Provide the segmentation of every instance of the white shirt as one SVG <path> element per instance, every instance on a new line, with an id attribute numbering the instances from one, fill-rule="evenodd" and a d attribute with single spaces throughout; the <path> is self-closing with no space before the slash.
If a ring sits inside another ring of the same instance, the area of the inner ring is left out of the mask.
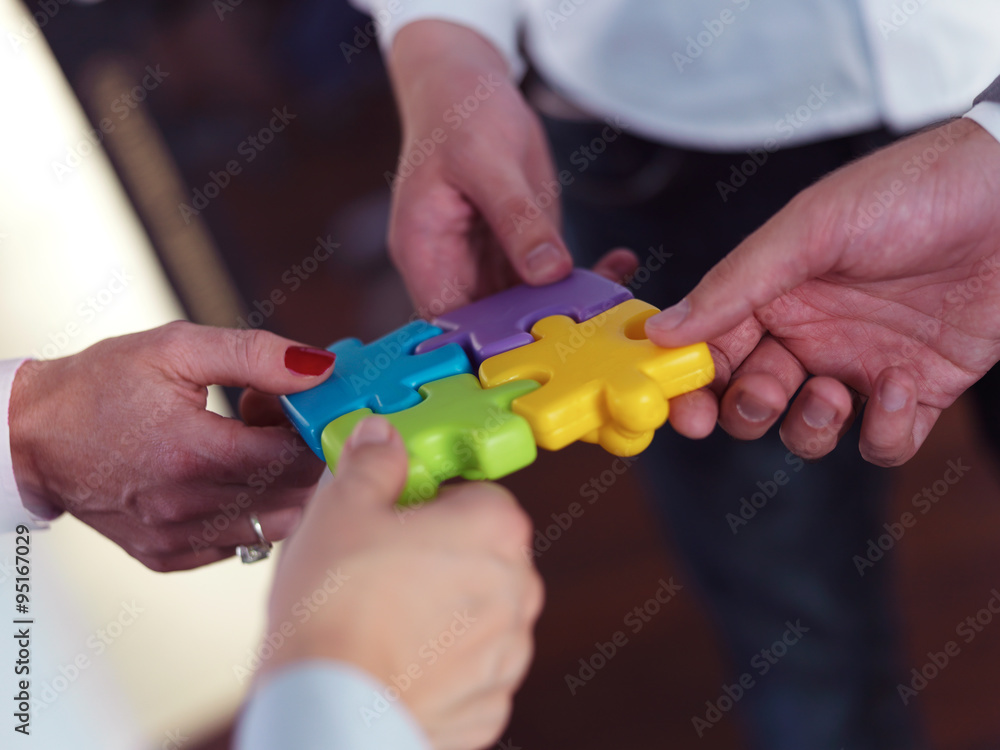
<path id="1" fill-rule="evenodd" d="M 1000 71 L 1000 3 L 993 0 L 595 0 L 351 0 L 374 15 L 384 49 L 401 27 L 416 20 L 431 18 L 453 21 L 479 32 L 505 56 L 516 79 L 525 68 L 517 46 L 521 29 L 529 58 L 549 85 L 578 107 L 598 117 L 620 117 L 635 133 L 657 141 L 706 150 L 738 150 L 762 146 L 770 139 L 783 146 L 816 141 L 885 125 L 901 133 L 962 113 Z"/>
<path id="2" fill-rule="evenodd" d="M 281 747 L 290 750 L 430 750 L 430 744 L 394 690 L 376 682 L 365 673 L 349 665 L 332 662 L 313 661 L 299 663 L 281 670 L 256 687 L 239 720 L 234 744 L 235 750 L 274 750 Z"/>

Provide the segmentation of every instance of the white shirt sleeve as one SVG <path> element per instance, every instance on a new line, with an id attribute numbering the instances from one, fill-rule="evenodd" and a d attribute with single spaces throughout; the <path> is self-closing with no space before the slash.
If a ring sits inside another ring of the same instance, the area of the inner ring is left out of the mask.
<path id="1" fill-rule="evenodd" d="M 26 359 L 0 361 L 0 404 L 3 410 L 3 418 L 0 422 L 0 533 L 12 532 L 18 525 L 23 524 L 35 529 L 46 527 L 45 521 L 31 514 L 23 505 L 23 500 L 14 476 L 9 427 L 9 407 L 13 383 L 17 371 Z"/>
<path id="2" fill-rule="evenodd" d="M 511 79 L 518 80 L 523 76 L 526 66 L 518 48 L 519 0 L 350 0 L 351 4 L 372 16 L 378 30 L 379 43 L 385 54 L 390 48 L 394 38 L 401 28 L 415 21 L 429 19 L 448 21 L 472 29 L 491 43 L 507 61 Z"/>
<path id="3" fill-rule="evenodd" d="M 237 724 L 234 750 L 273 750 L 278 747 L 287 750 L 431 750 L 428 740 L 400 699 L 398 690 L 382 685 L 360 670 L 345 663 L 316 660 L 297 664 L 281 669 L 257 686 L 248 701 Z"/>
<path id="4" fill-rule="evenodd" d="M 965 118 L 971 119 L 980 125 L 995 138 L 1000 142 L 1000 103 L 991 101 L 981 101 L 972 108 L 965 116 Z"/>

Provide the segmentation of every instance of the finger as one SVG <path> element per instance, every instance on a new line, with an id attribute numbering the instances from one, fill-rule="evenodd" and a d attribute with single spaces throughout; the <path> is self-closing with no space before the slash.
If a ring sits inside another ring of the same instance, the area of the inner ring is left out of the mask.
<path id="1" fill-rule="evenodd" d="M 808 460 L 815 460 L 831 452 L 854 418 L 854 399 L 850 390 L 836 379 L 825 377 L 814 377 L 806 382 L 792 404 L 781 426 L 779 434 L 785 446 L 795 454 Z"/>
<path id="2" fill-rule="evenodd" d="M 639 263 L 637 255 L 632 251 L 626 248 L 616 248 L 604 255 L 594 266 L 592 270 L 596 273 L 616 283 L 623 283 L 635 273 Z"/>
<path id="3" fill-rule="evenodd" d="M 572 259 L 561 237 L 555 212 L 538 210 L 535 196 L 542 188 L 537 184 L 533 190 L 527 180 L 521 165 L 512 160 L 496 164 L 463 185 L 464 191 L 494 232 L 516 272 L 525 282 L 536 285 L 554 282 L 567 276 L 573 268 Z"/>
<path id="4" fill-rule="evenodd" d="M 680 434 L 692 439 L 702 439 L 711 434 L 718 420 L 718 400 L 714 393 L 707 389 L 699 390 L 679 396 L 670 400 L 669 421 L 674 430 Z"/>
<path id="5" fill-rule="evenodd" d="M 337 465 L 334 481 L 324 490 L 320 492 L 310 507 L 325 508 L 337 505 L 349 505 L 353 508 L 389 508 L 394 505 L 405 485 L 408 471 L 408 458 L 400 435 L 390 423 L 382 417 L 371 416 L 362 420 L 355 428 L 346 442 Z"/>
<path id="6" fill-rule="evenodd" d="M 646 324 L 647 336 L 657 344 L 672 347 L 686 345 L 721 335 L 752 315 L 753 311 L 773 301 L 805 281 L 828 271 L 835 261 L 836 247 L 816 240 L 814 225 L 825 217 L 828 207 L 823 202 L 812 200 L 808 194 L 801 194 L 711 269 L 689 295 L 675 305 L 650 318 Z"/>
<path id="7" fill-rule="evenodd" d="M 916 383 L 912 375 L 904 369 L 894 367 L 883 370 L 876 379 L 872 396 L 867 403 L 863 417 L 859 447 L 862 455 L 867 461 L 880 466 L 898 466 L 913 456 L 919 446 L 914 436 L 914 429 L 917 413 Z"/>
<path id="8" fill-rule="evenodd" d="M 261 543 L 249 518 L 250 509 L 233 517 L 221 510 L 219 514 L 203 521 L 180 524 L 173 528 L 163 529 L 162 541 L 146 541 L 135 545 L 134 538 L 130 553 L 148 567 L 159 572 L 166 572 L 191 569 L 236 556 L 236 545 L 249 545 Z M 265 540 L 272 543 L 288 538 L 298 526 L 303 515 L 301 506 L 270 511 L 257 511 L 256 514 Z"/>
<path id="9" fill-rule="evenodd" d="M 324 350 L 308 347 L 266 331 L 217 328 L 177 322 L 160 328 L 164 348 L 171 356 L 172 365 L 182 377 L 199 386 L 216 385 L 253 388 L 263 393 L 278 395 L 294 393 L 314 387 L 325 380 L 333 370 L 335 355 Z"/>
<path id="10" fill-rule="evenodd" d="M 789 398 L 785 389 L 777 378 L 768 373 L 752 372 L 734 379 L 722 397 L 720 404 L 719 424 L 728 433 L 739 440 L 754 440 L 765 434 L 776 421 L 786 407 Z"/>
<path id="11" fill-rule="evenodd" d="M 471 482 L 444 487 L 435 501 L 417 510 L 411 521 L 423 525 L 444 548 L 460 550 L 473 549 L 488 550 L 505 560 L 524 565 L 531 560 L 530 549 L 532 529 L 532 522 L 512 494 L 500 486 L 489 482 Z"/>
<path id="12" fill-rule="evenodd" d="M 253 389 L 245 389 L 241 395 L 239 403 L 239 411 L 244 423 L 250 426 L 291 426 L 281 406 L 279 399 L 275 396 L 261 393 Z"/>
<path id="13" fill-rule="evenodd" d="M 789 401 L 805 380 L 808 374 L 796 357 L 789 352 L 781 342 L 769 336 L 764 336 L 733 374 L 733 382 L 723 399 L 720 411 L 720 422 L 726 431 L 740 439 L 756 439 L 765 433 L 783 412 Z M 780 387 L 780 397 L 775 387 L 775 383 Z"/>
<path id="14" fill-rule="evenodd" d="M 179 478 L 211 487 L 228 484 L 251 489 L 255 495 L 272 494 L 276 490 L 309 488 L 317 482 L 325 465 L 308 447 L 299 435 L 289 427 L 250 427 L 235 419 L 225 417 L 209 412 L 198 412 L 192 416 L 190 428 L 183 433 L 191 436 L 179 449 Z M 181 430 L 185 426 L 178 423 L 177 428 Z"/>
<path id="15" fill-rule="evenodd" d="M 250 507 L 234 517 L 221 511 L 209 518 L 183 524 L 169 531 L 184 541 L 177 554 L 195 553 L 206 548 L 217 548 L 233 555 L 236 545 L 258 544 L 259 540 L 250 519 L 251 512 L 258 518 L 265 539 L 272 543 L 288 538 L 298 526 L 303 516 L 304 509 L 300 506 L 270 510 Z M 302 504 L 310 497 L 304 494 Z"/>

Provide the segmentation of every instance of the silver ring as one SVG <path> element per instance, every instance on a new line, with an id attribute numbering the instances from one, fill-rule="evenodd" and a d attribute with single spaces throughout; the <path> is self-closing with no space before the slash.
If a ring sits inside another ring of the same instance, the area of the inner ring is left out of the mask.
<path id="1" fill-rule="evenodd" d="M 243 545 L 236 546 L 236 553 L 239 557 L 242 563 L 248 564 L 269 558 L 273 544 L 267 540 L 263 533 L 262 526 L 256 514 L 250 512 L 249 517 L 250 523 L 259 541 L 257 544 Z"/>

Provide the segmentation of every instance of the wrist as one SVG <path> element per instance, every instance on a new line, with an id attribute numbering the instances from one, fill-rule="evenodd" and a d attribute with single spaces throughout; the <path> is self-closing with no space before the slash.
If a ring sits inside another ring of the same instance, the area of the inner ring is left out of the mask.
<path id="1" fill-rule="evenodd" d="M 395 36 L 387 59 L 389 72 L 404 121 L 411 112 L 416 112 L 422 107 L 436 106 L 436 95 L 441 87 L 466 76 L 493 75 L 506 81 L 509 71 L 508 63 L 499 50 L 485 38 L 472 29 L 448 21 L 420 20 L 406 26 Z"/>
<path id="2" fill-rule="evenodd" d="M 53 507 L 49 502 L 39 500 L 49 496 L 45 484 L 45 475 L 40 459 L 47 442 L 43 428 L 48 418 L 44 415 L 45 407 L 44 388 L 39 386 L 39 381 L 46 368 L 51 366 L 51 362 L 28 360 L 17 371 L 12 386 L 8 417 L 12 465 L 16 483 L 28 510 L 41 517 L 53 517 L 62 511 L 62 507 Z"/>

